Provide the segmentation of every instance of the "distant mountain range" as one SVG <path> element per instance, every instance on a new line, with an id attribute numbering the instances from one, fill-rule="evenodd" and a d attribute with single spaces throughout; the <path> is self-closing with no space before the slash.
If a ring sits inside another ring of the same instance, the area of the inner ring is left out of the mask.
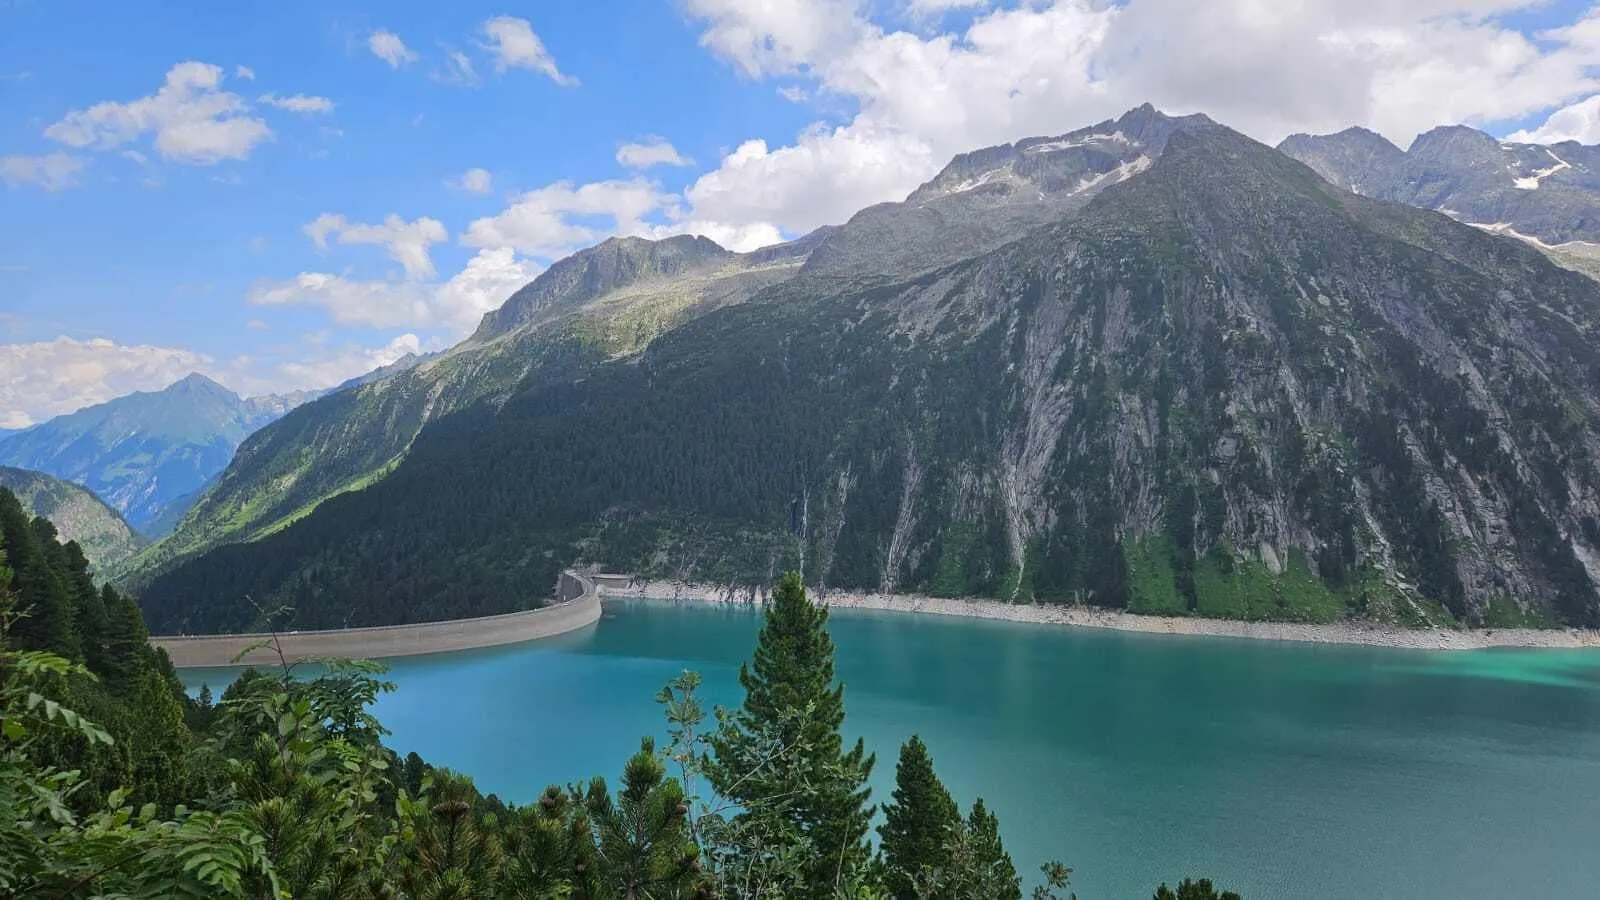
<path id="1" fill-rule="evenodd" d="M 1433 129 L 1417 137 L 1405 151 L 1373 132 L 1359 127 L 1324 136 L 1294 135 L 1281 142 L 1279 150 L 1305 163 L 1330 182 L 1359 194 L 1433 210 L 1468 224 L 1521 239 L 1540 248 L 1560 264 L 1595 277 L 1600 271 L 1600 148 L 1569 141 L 1551 145 L 1505 142 L 1467 126 L 1450 126 Z"/>
<path id="2" fill-rule="evenodd" d="M 309 392 L 244 399 L 204 375 L 192 374 L 163 390 L 130 394 L 0 437 L 0 464 L 42 472 L 82 485 L 120 512 L 134 528 L 149 536 L 159 536 L 171 528 L 197 494 L 226 466 L 244 438 L 319 392 Z"/>
<path id="3" fill-rule="evenodd" d="M 91 565 L 97 568 L 113 566 L 137 552 L 146 542 L 118 512 L 107 506 L 86 488 L 39 472 L 0 466 L 0 486 L 14 493 L 30 516 L 42 516 L 54 525 L 62 541 L 76 541 Z"/>
<path id="4" fill-rule="evenodd" d="M 252 628 L 258 607 L 293 606 L 297 627 L 373 624 L 505 611 L 536 603 L 562 566 L 587 560 L 658 576 L 759 582 L 790 566 L 825 586 L 1121 607 L 1141 612 L 1302 620 L 1348 617 L 1426 625 L 1600 621 L 1600 284 L 1555 265 L 1531 245 L 1381 197 L 1511 224 L 1549 242 L 1590 236 L 1590 156 L 1555 147 L 1574 172 L 1499 146 L 1504 185 L 1465 163 L 1485 142 L 1452 130 L 1429 142 L 1450 189 L 1416 190 L 1421 163 L 1359 135 L 1264 146 L 1202 116 L 1168 117 L 1147 106 L 1086 129 L 965 153 L 901 203 L 880 204 L 804 239 L 751 254 L 733 254 L 703 238 L 611 240 L 551 266 L 449 353 L 307 405 L 251 437 L 189 518 L 134 571 L 152 627 L 193 631 Z M 1512 200 L 1561 190 L 1570 200 L 1512 208 Z"/>

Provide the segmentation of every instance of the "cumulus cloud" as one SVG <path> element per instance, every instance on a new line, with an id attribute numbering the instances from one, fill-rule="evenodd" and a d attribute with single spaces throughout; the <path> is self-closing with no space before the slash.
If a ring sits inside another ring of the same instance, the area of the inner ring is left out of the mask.
<path id="1" fill-rule="evenodd" d="M 454 178 L 447 181 L 448 186 L 471 193 L 480 194 L 489 193 L 492 189 L 492 175 L 488 170 L 481 168 L 472 168 L 463 173 L 459 178 Z"/>
<path id="2" fill-rule="evenodd" d="M 182 62 L 170 69 L 161 88 L 154 94 L 124 103 L 106 101 L 82 110 L 74 110 L 44 131 L 46 137 L 74 148 L 112 149 L 153 133 L 157 151 L 165 158 L 182 163 L 208 165 L 229 159 L 244 159 L 273 133 L 264 121 L 249 115 L 241 97 L 220 88 L 224 75 L 218 66 L 197 62 Z"/>
<path id="3" fill-rule="evenodd" d="M 487 20 L 483 25 L 484 46 L 494 57 L 495 70 L 502 73 L 513 68 L 523 68 L 543 74 L 562 86 L 576 86 L 579 80 L 561 72 L 554 59 L 526 20 L 508 16 L 500 16 Z"/>
<path id="4" fill-rule="evenodd" d="M 701 44 L 749 78 L 781 78 L 787 96 L 825 101 L 824 107 L 849 110 L 842 118 L 823 118 L 784 147 L 751 140 L 737 147 L 686 191 L 683 219 L 778 227 L 790 234 L 842 219 L 868 203 L 902 198 L 957 153 L 1032 135 L 1060 133 L 1101 120 L 1148 101 L 1172 113 L 1203 112 L 1269 143 L 1297 131 L 1319 132 L 1366 124 L 1404 146 L 1419 132 L 1445 121 L 1484 125 L 1514 119 L 1600 93 L 1600 14 L 1529 37 L 1503 23 L 1500 14 L 1529 5 L 1528 0 L 1323 0 L 1263 5 L 1257 0 L 1225 0 L 1200 6 L 1186 0 L 1044 0 L 983 8 L 959 29 L 913 34 L 880 21 L 887 5 L 845 0 L 796 0 L 780 4 L 743 0 L 686 0 L 685 9 L 700 26 Z M 1583 118 L 1595 108 L 1577 101 L 1542 134 L 1590 134 Z M 899 6 L 908 13 L 969 4 L 940 0 Z"/>
<path id="5" fill-rule="evenodd" d="M 432 284 L 378 280 L 360 281 L 333 274 L 309 272 L 284 281 L 259 284 L 249 292 L 248 301 L 257 306 L 304 306 L 322 308 L 336 323 L 381 328 L 441 328 L 458 337 L 468 331 L 484 313 L 501 305 L 509 296 L 536 276 L 540 268 L 532 262 L 518 259 L 509 247 L 480 250 L 461 272 L 444 283 Z"/>
<path id="6" fill-rule="evenodd" d="M 291 112 L 302 114 L 324 114 L 334 112 L 335 104 L 331 100 L 325 97 L 300 94 L 281 96 L 269 93 L 262 95 L 259 99 L 261 103 Z"/>
<path id="7" fill-rule="evenodd" d="M 304 358 L 283 362 L 277 366 L 275 382 L 278 390 L 311 389 L 330 387 L 395 362 L 407 355 L 423 352 L 422 340 L 415 334 L 407 333 L 395 337 L 386 344 L 378 347 L 365 347 L 352 343 L 330 346 L 322 341 L 316 341 L 316 351 Z"/>
<path id="8" fill-rule="evenodd" d="M 1508 141 L 1517 142 L 1551 144 L 1572 141 L 1590 145 L 1600 143 L 1600 93 L 1556 110 L 1539 127 L 1529 130 L 1520 130 L 1507 136 Z"/>
<path id="9" fill-rule="evenodd" d="M 58 151 L 40 156 L 26 156 L 20 155 L 0 156 L 0 179 L 9 187 L 35 186 L 51 192 L 77 186 L 81 183 L 78 176 L 86 165 L 86 160 Z"/>
<path id="10" fill-rule="evenodd" d="M 518 195 L 502 213 L 473 221 L 461 239 L 463 245 L 487 249 L 508 248 L 533 257 L 554 259 L 614 234 L 629 235 L 649 233 L 648 217 L 673 205 L 674 198 L 652 182 L 634 179 L 596 182 L 574 187 L 570 182 L 560 182 Z"/>
<path id="11" fill-rule="evenodd" d="M 383 29 L 377 29 L 372 32 L 368 39 L 368 48 L 374 55 L 388 63 L 394 69 L 418 60 L 419 56 L 407 46 L 397 34 Z"/>
<path id="12" fill-rule="evenodd" d="M 335 274 L 307 272 L 287 280 L 256 285 L 249 293 L 248 302 L 260 306 L 311 306 L 326 309 L 336 323 L 382 328 L 405 326 L 429 320 L 426 287 L 409 282 L 354 281 Z"/>
<path id="13" fill-rule="evenodd" d="M 142 345 L 125 345 L 103 338 L 78 340 L 63 336 L 52 341 L 18 344 L 0 344 L 0 428 L 21 427 L 139 390 L 158 390 L 196 370 L 208 369 L 213 362 L 209 357 L 183 349 Z"/>
<path id="14" fill-rule="evenodd" d="M 639 142 L 631 142 L 620 144 L 616 154 L 616 160 L 622 165 L 631 169 L 644 169 L 660 165 L 681 166 L 693 165 L 693 160 L 682 156 L 674 146 L 659 136 L 652 135 Z"/>
<path id="15" fill-rule="evenodd" d="M 384 247 L 391 259 L 401 264 L 410 280 L 430 278 L 436 273 L 429 248 L 448 239 L 448 232 L 438 220 L 424 216 L 408 223 L 396 214 L 391 214 L 380 224 L 351 223 L 341 215 L 324 213 L 302 228 L 319 249 L 326 250 L 330 236 L 345 245 L 371 245 Z"/>
<path id="16" fill-rule="evenodd" d="M 255 80 L 256 74 L 252 68 L 242 65 L 237 65 L 235 69 L 235 77 L 242 80 Z"/>

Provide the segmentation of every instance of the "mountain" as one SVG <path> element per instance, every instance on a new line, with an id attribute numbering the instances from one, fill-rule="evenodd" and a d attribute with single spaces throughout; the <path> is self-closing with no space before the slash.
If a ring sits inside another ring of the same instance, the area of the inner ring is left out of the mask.
<path id="1" fill-rule="evenodd" d="M 830 291 L 836 283 L 906 277 L 998 246 L 1016 235 L 1082 208 L 1097 192 L 1142 170 L 1174 129 L 1216 127 L 1202 117 L 1172 120 L 1146 105 L 1120 118 L 1054 138 L 1031 140 L 960 157 L 905 203 L 880 205 L 864 211 L 842 227 L 823 228 L 792 242 L 743 254 L 732 253 L 703 237 L 678 236 L 660 241 L 615 238 L 558 262 L 484 318 L 471 339 L 444 354 L 418 360 L 403 371 L 308 405 L 248 441 L 233 464 L 174 534 L 134 561 L 123 582 L 140 588 L 157 573 L 213 547 L 271 534 L 308 514 L 327 498 L 374 483 L 398 466 L 425 423 L 477 403 L 497 405 L 519 388 L 576 377 L 596 365 L 635 354 L 657 336 L 716 309 L 745 302 L 759 292 L 795 279 L 809 286 L 802 291 Z"/>
<path id="2" fill-rule="evenodd" d="M 1503 142 L 1468 126 L 1445 126 L 1420 134 L 1404 152 L 1376 133 L 1358 127 L 1323 136 L 1292 135 L 1280 144 L 1279 150 L 1303 162 L 1332 183 L 1364 195 L 1442 212 L 1463 222 L 1528 241 L 1546 252 L 1558 263 L 1593 276 L 1600 275 L 1600 148 L 1569 141 L 1551 145 Z"/>
<path id="3" fill-rule="evenodd" d="M 124 515 L 135 528 L 154 535 L 181 513 L 184 503 L 226 467 L 239 443 L 248 435 L 313 395 L 303 393 L 244 399 L 203 375 L 193 374 L 158 392 L 138 392 L 55 418 L 12 435 L 0 437 L 0 464 L 44 472 L 85 486 Z"/>
<path id="4" fill-rule="evenodd" d="M 120 515 L 85 488 L 40 472 L 0 466 L 0 488 L 10 489 L 29 516 L 40 516 L 50 521 L 56 528 L 62 541 L 76 541 L 90 564 L 97 568 L 111 566 L 130 556 L 144 545 L 144 541 Z"/>
<path id="5" fill-rule="evenodd" d="M 487 403 L 462 404 L 426 423 L 385 477 L 329 500 L 277 532 L 186 559 L 149 581 L 142 600 L 155 629 L 234 630 L 253 625 L 255 604 L 294 606 L 296 627 L 422 620 L 522 608 L 562 565 L 590 560 L 656 575 L 708 580 L 764 579 L 793 564 L 826 586 L 1126 607 L 1135 611 L 1303 620 L 1349 617 L 1416 624 L 1600 623 L 1600 284 L 1554 265 L 1534 250 L 1430 212 L 1346 192 L 1298 161 L 1202 118 L 1170 119 L 1145 108 L 1084 132 L 967 154 L 903 203 L 870 208 L 816 242 L 797 271 L 610 353 L 534 370 Z M 628 288 L 575 278 L 534 306 L 550 317 L 572 295 L 603 307 Z M 704 279 L 694 267 L 651 278 L 653 297 L 669 296 Z M 333 398 L 296 412 L 258 438 L 269 439 Z M 961 231 L 959 242 L 928 234 L 939 219 Z M 1064 160 L 1036 166 L 1029 148 Z"/>
<path id="6" fill-rule="evenodd" d="M 626 357 L 677 324 L 722 306 L 739 303 L 761 289 L 794 276 L 817 239 L 813 237 L 747 254 L 731 253 L 702 238 L 676 237 L 657 242 L 635 238 L 613 239 L 556 263 L 487 316 L 470 340 L 442 354 L 421 357 L 387 375 L 336 392 L 298 408 L 244 442 L 229 467 L 196 502 L 191 512 L 171 535 L 131 562 L 120 580 L 141 588 L 153 575 L 220 544 L 263 537 L 303 518 L 328 498 L 372 484 L 399 466 L 425 424 L 472 405 L 496 406 L 522 387 L 571 379 L 608 360 Z"/>

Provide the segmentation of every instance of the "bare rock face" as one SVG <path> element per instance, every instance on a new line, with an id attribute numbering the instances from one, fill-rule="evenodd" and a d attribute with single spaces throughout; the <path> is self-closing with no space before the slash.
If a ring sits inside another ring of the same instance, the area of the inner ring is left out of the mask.
<path id="1" fill-rule="evenodd" d="M 477 385 L 493 367 L 524 367 L 487 402 L 460 403 L 419 430 L 388 474 L 257 541 L 215 549 L 166 570 L 144 593 L 154 628 L 240 628 L 250 612 L 218 596 L 295 605 L 304 625 L 396 621 L 510 609 L 574 559 L 683 580 L 756 583 L 795 565 L 828 587 L 1091 604 L 1150 612 L 1296 621 L 1352 617 L 1419 624 L 1600 623 L 1600 284 L 1554 265 L 1536 248 L 1376 196 L 1367 179 L 1327 181 L 1343 165 L 1391 166 L 1411 157 L 1370 134 L 1347 133 L 1311 167 L 1202 118 L 1172 119 L 1145 108 L 1087 130 L 966 154 L 903 202 L 871 208 L 793 252 L 749 255 L 613 246 L 529 295 L 513 331 L 456 351 L 462 385 Z M 1456 129 L 1421 142 L 1424 158 L 1498 158 L 1501 146 Z M 371 398 L 433 370 L 426 367 L 360 390 L 342 416 L 321 419 L 324 430 L 374 415 Z M 665 308 L 684 310 L 620 344 L 621 323 Z M 559 357 L 558 333 L 591 352 Z"/>
<path id="2" fill-rule="evenodd" d="M 1444 126 L 1419 135 L 1405 152 L 1366 129 L 1351 129 L 1328 136 L 1292 135 L 1280 144 L 1280 151 L 1304 162 L 1333 184 L 1363 195 L 1439 211 L 1465 222 L 1486 227 L 1499 226 L 1554 247 L 1570 242 L 1600 242 L 1600 148 L 1569 141 L 1551 145 L 1500 142 L 1484 132 L 1464 126 Z"/>

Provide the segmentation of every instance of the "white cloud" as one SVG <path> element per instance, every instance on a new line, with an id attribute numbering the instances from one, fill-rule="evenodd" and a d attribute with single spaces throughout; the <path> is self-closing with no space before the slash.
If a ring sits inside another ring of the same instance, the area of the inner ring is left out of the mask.
<path id="1" fill-rule="evenodd" d="M 438 287 L 432 299 L 432 305 L 436 321 L 458 332 L 464 333 L 476 325 L 483 314 L 499 307 L 515 292 L 533 280 L 543 268 L 530 261 L 517 259 L 511 248 L 481 249 L 457 275 Z"/>
<path id="2" fill-rule="evenodd" d="M 1585 144 L 1600 144 L 1600 93 L 1558 109 L 1550 114 L 1544 123 L 1532 130 L 1520 130 L 1507 136 L 1506 141 L 1551 144 L 1567 141 L 1575 141 Z"/>
<path id="3" fill-rule="evenodd" d="M 685 7 L 690 15 L 706 22 L 701 44 L 734 64 L 749 77 L 792 73 L 814 66 L 823 55 L 850 44 L 868 26 L 858 17 L 859 0 L 789 0 L 775 3 L 764 0 L 686 0 Z"/>
<path id="4" fill-rule="evenodd" d="M 432 73 L 432 78 L 441 83 L 457 86 L 467 87 L 479 85 L 480 81 L 470 57 L 463 52 L 454 49 L 446 51 L 444 67 Z"/>
<path id="5" fill-rule="evenodd" d="M 492 175 L 488 170 L 481 168 L 472 168 L 463 173 L 459 178 L 450 179 L 446 182 L 447 186 L 474 194 L 486 194 L 492 190 Z"/>
<path id="6" fill-rule="evenodd" d="M 72 147 L 110 149 L 133 141 L 146 134 L 154 134 L 157 151 L 165 158 L 184 163 L 207 165 L 230 159 L 244 159 L 259 144 L 273 135 L 263 120 L 248 115 L 242 98 L 220 88 L 224 76 L 220 67 L 198 62 L 183 62 L 170 69 L 163 85 L 155 94 L 124 103 L 106 101 L 82 110 L 74 110 L 44 131 L 46 137 Z"/>
<path id="7" fill-rule="evenodd" d="M 694 161 L 681 155 L 675 147 L 664 139 L 658 136 L 651 135 L 639 142 L 632 142 L 620 144 L 616 154 L 617 161 L 624 166 L 633 169 L 644 169 L 659 165 L 683 166 L 692 165 Z"/>
<path id="8" fill-rule="evenodd" d="M 686 234 L 706 237 L 726 249 L 736 252 L 746 252 L 784 242 L 785 238 L 776 227 L 768 223 L 759 222 L 737 225 L 700 220 L 683 220 L 672 224 L 657 226 L 647 230 L 643 236 L 657 240 L 675 235 Z"/>
<path id="9" fill-rule="evenodd" d="M 148 158 L 144 153 L 132 149 L 128 149 L 121 152 L 122 156 L 138 165 L 146 165 L 148 162 Z"/>
<path id="10" fill-rule="evenodd" d="M 277 366 L 278 376 L 276 382 L 278 390 L 303 389 L 314 389 L 334 386 L 352 378 L 393 363 L 405 356 L 422 352 L 422 341 L 416 334 L 406 333 L 396 337 L 381 347 L 369 348 L 347 343 L 336 347 L 317 347 L 318 352 L 306 358 L 283 362 Z"/>
<path id="11" fill-rule="evenodd" d="M 894 6 L 846 0 L 685 0 L 688 13 L 701 23 L 701 43 L 749 78 L 783 77 L 786 96 L 819 98 L 849 113 L 806 128 L 788 147 L 746 141 L 688 189 L 683 221 L 703 220 L 733 227 L 776 226 L 791 234 L 843 219 L 866 204 L 902 197 L 958 153 L 1031 135 L 1055 134 L 1087 125 L 1149 101 L 1172 113 L 1205 112 L 1268 143 L 1296 131 L 1319 132 L 1366 124 L 1405 146 L 1418 132 L 1447 121 L 1486 124 L 1517 118 L 1600 92 L 1600 13 L 1529 38 L 1504 25 L 1497 14 L 1530 5 L 1531 0 L 1311 0 L 1282 4 L 1237 0 L 1198 5 L 1186 0 L 1037 0 L 980 11 L 963 29 L 926 34 L 897 31 L 871 19 L 870 10 Z M 1589 108 L 1579 102 L 1545 133 L 1577 133 Z M 899 8 L 956 5 L 936 0 Z"/>
<path id="12" fill-rule="evenodd" d="M 495 56 L 495 70 L 502 73 L 512 68 L 522 68 L 541 73 L 563 86 L 576 86 L 579 80 L 561 72 L 550 54 L 527 20 L 508 16 L 500 16 L 487 20 L 482 27 L 486 49 Z"/>
<path id="13" fill-rule="evenodd" d="M 368 40 L 368 47 L 372 53 L 389 64 L 394 69 L 418 60 L 419 56 L 407 46 L 398 35 L 383 29 L 377 29 L 372 32 Z"/>
<path id="14" fill-rule="evenodd" d="M 133 391 L 160 389 L 196 370 L 206 369 L 213 363 L 209 357 L 186 350 L 145 345 L 123 345 L 104 338 L 77 340 L 63 336 L 52 341 L 22 344 L 0 344 L 0 427 L 20 427 L 102 402 Z"/>
<path id="15" fill-rule="evenodd" d="M 991 5 L 991 0 L 909 0 L 907 7 L 908 11 L 914 15 L 932 15 L 954 9 L 984 7 Z"/>
<path id="16" fill-rule="evenodd" d="M 0 156 L 0 178 L 8 187 L 35 186 L 51 192 L 80 185 L 79 176 L 86 164 L 86 160 L 58 151 L 40 156 Z"/>
<path id="17" fill-rule="evenodd" d="M 244 80 L 254 80 L 256 76 L 254 70 L 249 67 L 242 65 L 237 65 L 235 69 L 235 77 Z"/>
<path id="18" fill-rule="evenodd" d="M 335 104 L 331 100 L 325 97 L 300 94 L 281 96 L 269 93 L 258 98 L 261 103 L 291 112 L 302 114 L 324 114 L 334 112 Z"/>
<path id="19" fill-rule="evenodd" d="M 518 260 L 510 248 L 480 250 L 461 272 L 446 282 L 435 284 L 389 281 L 356 281 L 328 273 L 304 273 L 282 282 L 259 284 L 248 294 L 250 303 L 260 306 L 307 306 L 325 309 L 336 323 L 381 328 L 442 328 L 459 337 L 469 331 L 484 313 L 503 304 L 508 297 L 535 277 L 541 268 L 528 261 Z"/>
<path id="20" fill-rule="evenodd" d="M 519 195 L 508 208 L 495 216 L 476 219 L 460 240 L 464 245 L 489 249 L 510 247 L 523 254 L 553 260 L 611 235 L 645 234 L 650 228 L 646 218 L 671 206 L 674 198 L 652 182 L 635 179 L 596 182 L 574 187 L 569 182 L 560 182 Z"/>
<path id="21" fill-rule="evenodd" d="M 353 281 L 335 274 L 307 272 L 288 280 L 257 285 L 248 294 L 249 303 L 260 306 L 311 306 L 326 309 L 336 323 L 380 328 L 394 328 L 429 321 L 428 294 L 425 286 L 409 282 Z"/>
<path id="22" fill-rule="evenodd" d="M 380 224 L 351 223 L 341 215 L 325 213 L 302 228 L 319 249 L 327 250 L 329 235 L 335 236 L 340 244 L 384 246 L 391 258 L 402 265 L 409 279 L 431 278 L 435 272 L 429 248 L 448 239 L 448 232 L 438 220 L 424 216 L 408 223 L 396 214 L 391 214 Z"/>

